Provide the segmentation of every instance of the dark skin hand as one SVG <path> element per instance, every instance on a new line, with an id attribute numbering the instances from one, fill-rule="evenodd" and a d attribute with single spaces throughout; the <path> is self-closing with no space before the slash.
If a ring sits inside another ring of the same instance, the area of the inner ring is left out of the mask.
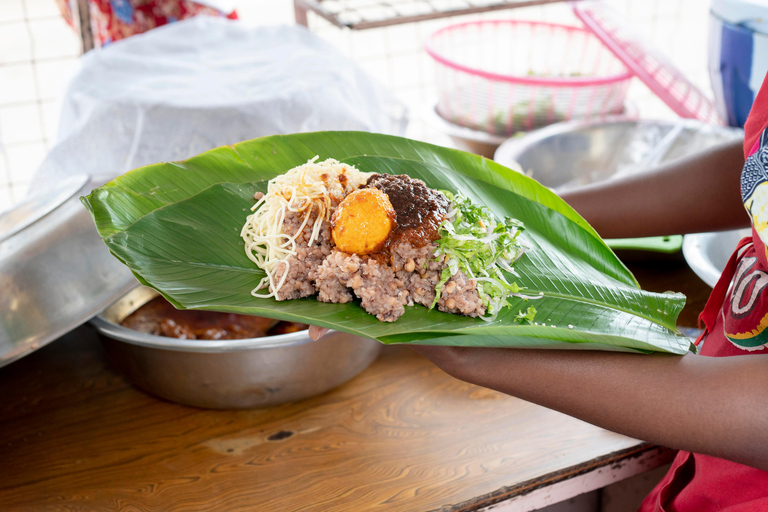
<path id="1" fill-rule="evenodd" d="M 768 449 L 764 440 L 768 425 L 768 355 L 755 355 L 724 358 L 712 358 L 699 356 L 645 355 L 620 353 L 413 346 L 416 350 L 452 376 L 468 382 L 492 389 L 556 410 L 607 429 L 657 444 L 712 455 L 768 470 Z"/>
<path id="2" fill-rule="evenodd" d="M 456 378 L 505 393 L 564 413 L 613 431 L 657 444 L 720 457 L 768 471 L 768 444 L 763 441 L 768 429 L 768 354 L 718 358 L 689 355 L 641 355 L 609 352 L 413 346 L 416 351 Z M 604 238 L 679 234 L 746 227 L 750 224 L 740 198 L 740 175 L 744 163 L 741 144 L 728 144 L 640 175 L 587 187 L 562 195 Z M 325 331 L 314 326 L 309 334 L 315 338 Z"/>

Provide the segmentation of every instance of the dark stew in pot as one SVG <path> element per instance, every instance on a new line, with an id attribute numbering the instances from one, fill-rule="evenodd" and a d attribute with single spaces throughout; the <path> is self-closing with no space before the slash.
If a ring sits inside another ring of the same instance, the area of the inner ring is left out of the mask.
<path id="1" fill-rule="evenodd" d="M 255 338 L 289 333 L 307 329 L 308 325 L 253 316 L 209 311 L 187 310 L 178 310 L 164 298 L 160 296 L 150 301 L 125 318 L 120 324 L 126 328 L 154 335 L 184 339 L 219 340 Z"/>

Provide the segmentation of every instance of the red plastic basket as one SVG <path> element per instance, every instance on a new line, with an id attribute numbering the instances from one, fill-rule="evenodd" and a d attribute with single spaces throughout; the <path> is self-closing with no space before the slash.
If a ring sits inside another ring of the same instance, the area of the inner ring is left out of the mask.
<path id="1" fill-rule="evenodd" d="M 626 93 L 633 74 L 591 32 L 583 28 L 549 23 L 517 20 L 491 20 L 462 23 L 446 27 L 432 34 L 427 40 L 426 51 L 436 62 L 436 75 L 438 91 L 437 113 L 449 122 L 498 135 L 508 135 L 520 131 L 526 131 L 561 121 L 619 114 L 623 112 Z"/>

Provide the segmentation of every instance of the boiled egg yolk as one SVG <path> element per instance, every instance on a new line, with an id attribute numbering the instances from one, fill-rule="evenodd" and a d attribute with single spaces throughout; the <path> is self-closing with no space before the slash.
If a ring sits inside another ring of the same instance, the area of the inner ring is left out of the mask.
<path id="1" fill-rule="evenodd" d="M 331 222 L 333 239 L 338 249 L 344 252 L 365 255 L 380 251 L 384 246 L 391 231 L 396 225 L 396 213 L 387 195 L 378 189 L 374 188 L 359 189 L 351 193 L 339 204 L 332 217 Z"/>

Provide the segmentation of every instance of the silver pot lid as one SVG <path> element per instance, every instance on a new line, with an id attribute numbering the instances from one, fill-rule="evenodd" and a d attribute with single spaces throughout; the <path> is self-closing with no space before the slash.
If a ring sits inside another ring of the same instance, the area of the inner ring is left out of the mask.
<path id="1" fill-rule="evenodd" d="M 0 367 L 27 355 L 87 321 L 137 284 L 136 279 L 127 268 L 111 255 L 100 239 L 90 215 L 80 202 L 79 197 L 104 184 L 108 179 L 79 175 L 58 183 L 49 189 L 40 191 L 10 210 L 0 214 Z"/>

